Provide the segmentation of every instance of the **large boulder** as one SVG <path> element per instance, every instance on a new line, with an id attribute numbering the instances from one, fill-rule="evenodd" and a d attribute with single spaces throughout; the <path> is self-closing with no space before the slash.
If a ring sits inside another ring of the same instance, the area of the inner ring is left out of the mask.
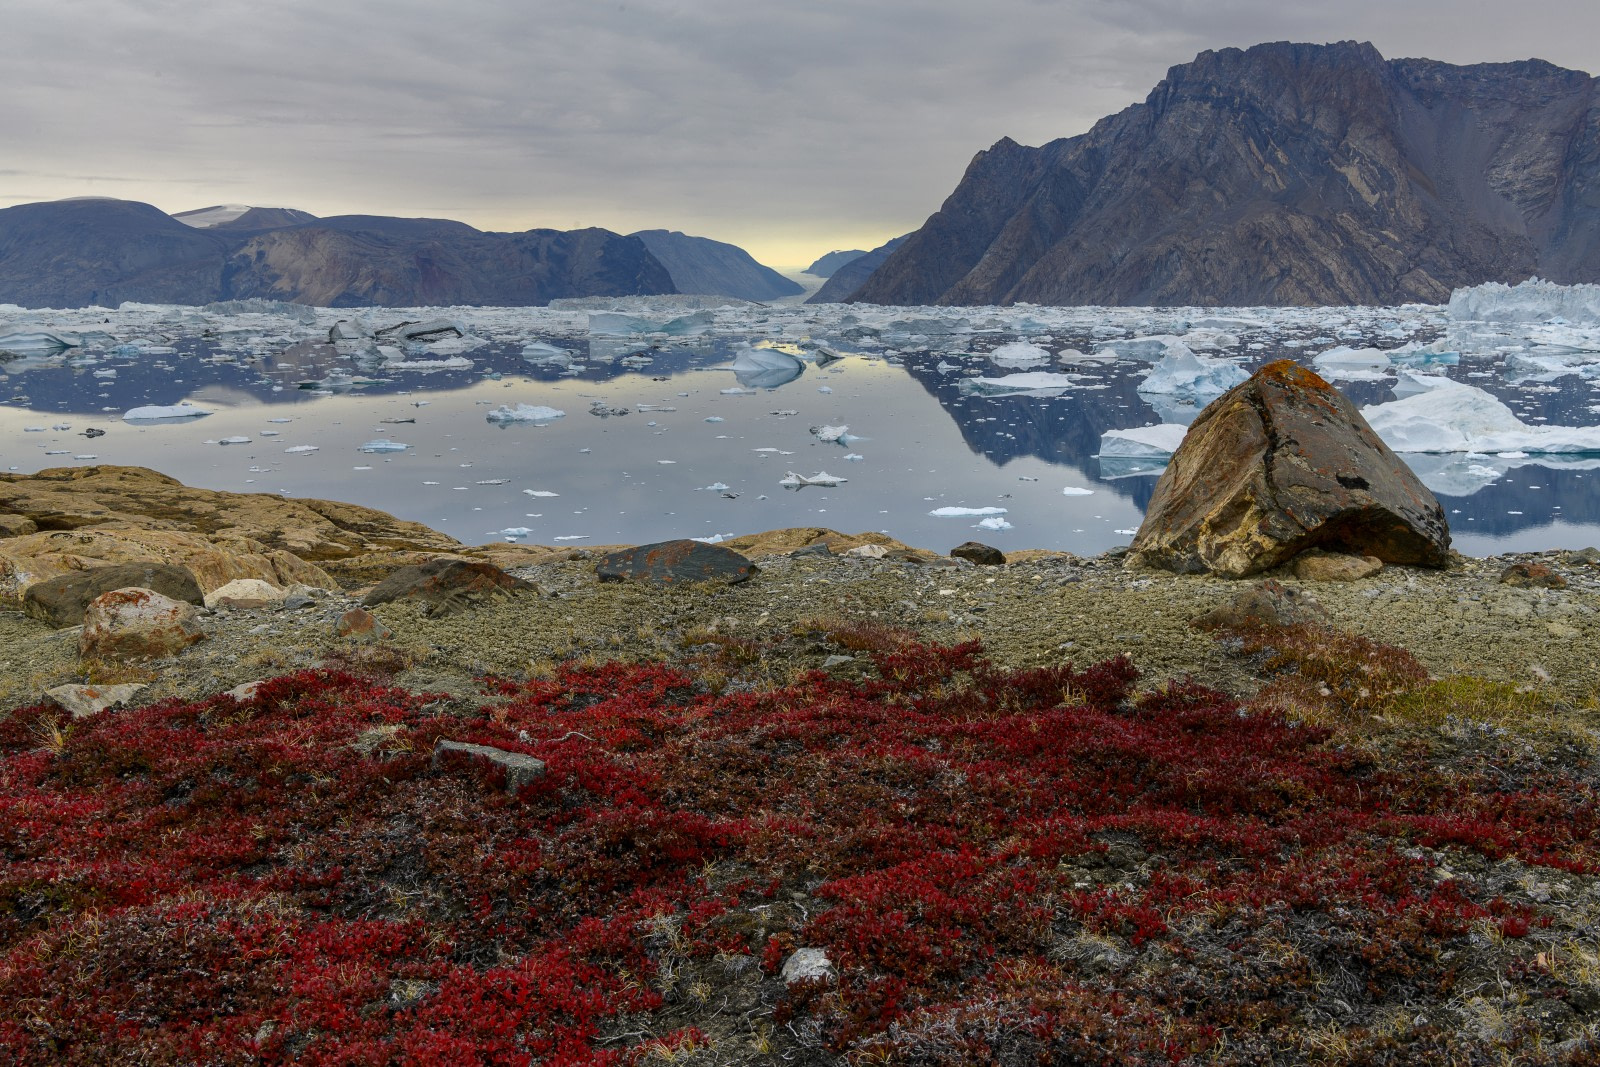
<path id="1" fill-rule="evenodd" d="M 23 596 L 23 607 L 26 614 L 58 628 L 73 626 L 82 622 L 89 603 L 102 594 L 118 589 L 137 587 L 153 590 L 169 598 L 197 605 L 204 603 L 202 591 L 193 573 L 185 567 L 153 563 L 104 566 L 65 574 L 30 585 Z"/>
<path id="2" fill-rule="evenodd" d="M 750 578 L 758 569 L 748 558 L 727 548 L 689 539 L 679 539 L 635 547 L 607 554 L 599 560 L 595 571 L 600 581 L 640 580 L 657 585 L 703 582 L 740 583 Z"/>
<path id="3" fill-rule="evenodd" d="M 1444 566 L 1451 539 L 1442 507 L 1403 462 L 1377 437 L 1354 406 L 1316 374 L 1286 359 L 1269 364 L 1210 404 L 1195 420 L 1159 481 L 1129 554 L 1128 565 L 1239 578 L 1270 569 L 1311 548 L 1375 557 L 1387 563 Z"/>
<path id="4" fill-rule="evenodd" d="M 426 616 L 441 616 L 474 607 L 491 599 L 536 588 L 530 583 L 512 576 L 492 564 L 482 561 L 447 557 L 398 568 L 369 592 L 361 603 L 369 607 L 400 600 L 419 601 Z"/>
<path id="5" fill-rule="evenodd" d="M 85 659 L 136 660 L 171 656 L 207 636 L 198 623 L 196 609 L 188 603 L 171 599 L 149 589 L 125 588 L 105 593 L 91 601 L 85 613 L 79 644 L 80 656 Z"/>

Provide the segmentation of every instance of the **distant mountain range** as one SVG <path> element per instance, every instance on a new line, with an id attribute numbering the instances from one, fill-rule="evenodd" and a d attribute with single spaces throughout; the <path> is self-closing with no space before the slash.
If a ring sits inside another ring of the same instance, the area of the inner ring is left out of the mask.
<path id="1" fill-rule="evenodd" d="M 1595 78 L 1540 61 L 1458 66 L 1422 59 L 1385 60 L 1369 43 L 1272 44 L 1202 53 L 1191 63 L 1173 68 L 1145 101 L 1099 122 L 1089 132 L 1030 149 L 1005 138 L 975 157 L 943 207 L 849 292 L 817 295 L 883 304 L 1336 305 L 1443 301 L 1454 287 L 1537 276 L 1563 282 L 1600 281 L 1600 96 Z"/>
<path id="2" fill-rule="evenodd" d="M 871 278 L 875 271 L 886 262 L 890 255 L 909 239 L 910 235 L 902 235 L 868 252 L 863 253 L 835 266 L 822 286 L 805 303 L 830 303 L 845 302 Z"/>
<path id="3" fill-rule="evenodd" d="M 20 205 L 0 211 L 0 302 L 32 307 L 114 306 L 124 301 L 194 304 L 255 297 L 334 307 L 454 305 L 544 305 L 554 298 L 696 293 L 762 301 L 801 292 L 803 288 L 763 266 L 733 245 L 661 230 L 624 236 L 599 228 L 491 233 L 455 221 L 356 215 L 320 218 L 292 209 L 223 205 L 172 215 L 138 202 L 92 198 Z"/>
<path id="4" fill-rule="evenodd" d="M 816 277 L 829 278 L 841 267 L 853 260 L 867 254 L 865 250 L 853 249 L 855 250 L 834 250 L 820 257 L 816 260 L 802 272 Z"/>

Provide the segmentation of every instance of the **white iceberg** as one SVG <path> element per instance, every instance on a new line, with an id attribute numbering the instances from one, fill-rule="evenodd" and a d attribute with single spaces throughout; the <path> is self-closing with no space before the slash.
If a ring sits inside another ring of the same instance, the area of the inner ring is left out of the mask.
<path id="1" fill-rule="evenodd" d="M 541 342 L 534 342 L 524 345 L 520 357 L 525 361 L 538 365 L 569 366 L 573 360 L 572 354 L 566 350 L 550 344 Z"/>
<path id="2" fill-rule="evenodd" d="M 747 347 L 740 350 L 730 366 L 741 385 L 746 388 L 775 388 L 799 377 L 806 366 L 803 360 L 787 353 L 768 348 Z"/>
<path id="3" fill-rule="evenodd" d="M 485 414 L 486 421 L 498 423 L 541 423 L 564 417 L 565 411 L 546 406 L 520 403 L 513 406 L 504 406 L 496 408 Z"/>
<path id="4" fill-rule="evenodd" d="M 982 517 L 1003 515 L 1007 513 L 1007 508 L 990 506 L 974 508 L 954 506 L 947 506 L 930 510 L 929 515 L 937 517 Z"/>
<path id="5" fill-rule="evenodd" d="M 56 354 L 81 345 L 83 339 L 77 334 L 53 331 L 30 331 L 0 334 L 0 352 L 8 352 L 24 356 L 40 356 Z"/>
<path id="6" fill-rule="evenodd" d="M 590 312 L 588 316 L 588 331 L 592 336 L 611 337 L 624 337 L 659 333 L 674 336 L 696 336 L 708 332 L 715 324 L 714 314 L 708 310 L 701 310 L 660 323 L 647 319 L 616 312 Z"/>
<path id="7" fill-rule="evenodd" d="M 1339 345 L 1314 357 L 1312 362 L 1316 372 L 1326 379 L 1346 381 L 1368 381 L 1386 378 L 1394 373 L 1390 356 L 1386 351 L 1372 348 L 1357 349 Z"/>
<path id="8" fill-rule="evenodd" d="M 1114 458 L 1165 459 L 1170 458 L 1180 445 L 1188 429 L 1186 425 L 1164 423 L 1153 426 L 1109 430 L 1102 433 L 1099 457 Z"/>
<path id="9" fill-rule="evenodd" d="M 1005 366 L 1030 366 L 1048 362 L 1051 358 L 1049 352 L 1040 346 L 1020 341 L 1003 345 L 987 353 L 987 358 L 993 362 Z"/>
<path id="10" fill-rule="evenodd" d="M 209 415 L 213 412 L 184 402 L 176 405 L 160 406 L 143 406 L 130 409 L 122 415 L 123 421 L 145 421 L 198 418 Z"/>
<path id="11" fill-rule="evenodd" d="M 992 516 L 981 519 L 976 525 L 980 528 L 993 531 L 999 531 L 1013 528 L 1013 524 L 1001 516 Z"/>
<path id="12" fill-rule="evenodd" d="M 1094 490 L 1083 487 L 1073 486 L 1068 486 L 1063 488 L 1062 495 L 1067 496 L 1085 496 L 1094 494 Z"/>
<path id="13" fill-rule="evenodd" d="M 1555 425 L 1532 425 L 1522 422 L 1506 405 L 1482 389 L 1441 378 L 1430 389 L 1398 400 L 1361 409 L 1372 430 L 1394 451 L 1408 453 L 1457 453 L 1600 454 L 1600 427 L 1579 427 Z"/>
<path id="14" fill-rule="evenodd" d="M 1137 389 L 1138 393 L 1213 398 L 1249 379 L 1249 372 L 1228 360 L 1198 356 L 1187 348 L 1182 346 L 1180 351 L 1172 351 L 1161 359 Z"/>
<path id="15" fill-rule="evenodd" d="M 996 377 L 976 377 L 963 379 L 959 384 L 960 392 L 993 396 L 1027 394 L 1043 396 L 1058 395 L 1074 388 L 1079 379 L 1079 375 L 1037 371 L 1020 373 Z"/>
<path id="16" fill-rule="evenodd" d="M 822 443 L 837 443 L 848 434 L 848 425 L 821 425 L 811 427 L 810 432 Z"/>
<path id="17" fill-rule="evenodd" d="M 396 453 L 405 451 L 410 445 L 388 439 L 375 439 L 364 443 L 357 448 L 364 453 Z"/>
<path id="18" fill-rule="evenodd" d="M 789 470 L 779 484 L 784 488 L 797 490 L 808 486 L 827 487 L 835 487 L 849 480 L 844 478 L 831 475 L 820 471 L 816 474 L 808 477 Z"/>
<path id="19" fill-rule="evenodd" d="M 1505 323 L 1536 323 L 1558 318 L 1575 323 L 1600 324 L 1600 285 L 1586 284 L 1564 286 L 1534 278 L 1513 286 L 1494 282 L 1456 290 L 1451 295 L 1447 309 L 1451 320 Z"/>

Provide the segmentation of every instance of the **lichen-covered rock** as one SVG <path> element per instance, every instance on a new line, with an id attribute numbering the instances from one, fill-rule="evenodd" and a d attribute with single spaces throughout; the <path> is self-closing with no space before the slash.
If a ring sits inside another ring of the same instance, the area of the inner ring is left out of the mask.
<path id="1" fill-rule="evenodd" d="M 362 644 L 376 643 L 392 636 L 392 630 L 364 608 L 356 607 L 342 614 L 335 623 L 334 630 L 336 636 Z"/>
<path id="2" fill-rule="evenodd" d="M 25 614 L 59 628 L 77 625 L 82 622 L 89 603 L 102 594 L 115 590 L 136 587 L 153 590 L 169 598 L 197 605 L 203 603 L 203 594 L 194 574 L 185 567 L 152 562 L 105 566 L 67 573 L 29 586 L 22 597 Z"/>
<path id="3" fill-rule="evenodd" d="M 1305 593 L 1272 580 L 1266 580 L 1244 591 L 1230 601 L 1193 619 L 1190 624 L 1197 629 L 1209 631 L 1220 630 L 1275 628 L 1293 625 L 1330 625 L 1330 618 L 1322 605 Z"/>
<path id="4" fill-rule="evenodd" d="M 745 581 L 757 572 L 755 565 L 742 555 L 730 549 L 689 539 L 678 539 L 621 550 L 602 557 L 596 568 L 597 577 L 602 581 L 640 580 L 660 585 L 712 582 L 735 584 Z"/>
<path id="5" fill-rule="evenodd" d="M 457 558 L 439 558 L 419 565 L 400 567 L 369 592 L 362 602 L 364 606 L 370 607 L 399 600 L 421 601 L 425 615 L 440 616 L 470 608 L 488 600 L 535 588 L 532 584 L 512 576 L 492 564 L 482 561 Z"/>
<path id="6" fill-rule="evenodd" d="M 442 739 L 436 743 L 431 764 L 436 769 L 449 765 L 449 761 L 462 759 L 487 761 L 505 775 L 507 792 L 513 794 L 520 788 L 542 778 L 546 771 L 546 763 L 534 757 L 489 746 Z"/>
<path id="7" fill-rule="evenodd" d="M 1345 581 L 1357 581 L 1380 573 L 1383 569 L 1383 561 L 1376 557 L 1327 552 L 1313 549 L 1298 555 L 1292 562 L 1292 570 L 1295 577 L 1303 581 L 1316 582 Z"/>
<path id="8" fill-rule="evenodd" d="M 1261 368 L 1251 379 L 1220 396 L 1198 416 L 1161 477 L 1128 556 L 1128 565 L 1240 578 L 1276 567 L 1310 548 L 1375 557 L 1387 563 L 1444 566 L 1451 539 L 1442 507 L 1403 462 L 1378 438 L 1352 404 L 1317 375 L 1286 359 Z"/>
<path id="9" fill-rule="evenodd" d="M 1568 584 L 1566 578 L 1545 564 L 1530 562 L 1520 562 L 1505 568 L 1499 576 L 1499 583 L 1519 588 L 1534 588 L 1565 589 Z"/>
<path id="10" fill-rule="evenodd" d="M 232 580 L 205 595 L 204 602 L 207 607 L 228 609 L 259 608 L 281 603 L 288 595 L 287 591 L 272 583 L 257 578 L 241 578 Z"/>
<path id="11" fill-rule="evenodd" d="M 76 719 L 88 718 L 108 709 L 117 707 L 132 699 L 136 694 L 148 686 L 138 683 L 126 683 L 111 685 L 68 684 L 47 689 L 43 695 L 52 703 L 68 712 Z"/>
<path id="12" fill-rule="evenodd" d="M 131 660 L 171 656 L 206 636 L 197 620 L 194 606 L 145 588 L 124 588 L 101 594 L 88 604 L 79 643 L 80 656 L 85 659 Z"/>

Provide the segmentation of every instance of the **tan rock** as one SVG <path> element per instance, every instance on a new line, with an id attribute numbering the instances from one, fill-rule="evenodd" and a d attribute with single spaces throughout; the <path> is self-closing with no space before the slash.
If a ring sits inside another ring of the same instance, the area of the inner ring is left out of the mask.
<path id="1" fill-rule="evenodd" d="M 45 691 L 44 696 L 57 706 L 70 713 L 76 719 L 89 718 L 103 711 L 123 705 L 147 686 L 138 682 L 103 686 L 75 684 L 57 686 Z"/>
<path id="2" fill-rule="evenodd" d="M 206 636 L 197 621 L 196 609 L 192 605 L 171 599 L 149 589 L 129 588 L 103 594 L 90 603 L 86 611 L 79 643 L 80 656 L 85 659 L 123 660 L 157 658 L 173 655 Z"/>
<path id="3" fill-rule="evenodd" d="M 1384 567 L 1384 562 L 1376 557 L 1323 552 L 1316 549 L 1301 554 L 1292 561 L 1292 572 L 1299 580 L 1311 582 L 1357 581 L 1378 574 Z"/>
<path id="4" fill-rule="evenodd" d="M 36 532 L 38 527 L 34 521 L 24 516 L 12 514 L 0 514 L 0 538 L 10 538 Z"/>
<path id="5" fill-rule="evenodd" d="M 59 530 L 0 540 L 0 592 L 16 597 L 32 583 L 73 571 L 117 563 L 161 562 L 184 566 L 193 572 L 203 591 L 210 592 L 236 579 L 258 579 L 279 586 L 300 584 L 337 589 L 338 582 L 319 566 L 254 540 L 233 536 L 217 537 L 186 531 L 132 528 L 84 527 L 71 530 Z"/>
<path id="6" fill-rule="evenodd" d="M 1392 563 L 1444 566 L 1450 539 L 1444 512 L 1433 495 L 1371 429 L 1352 404 L 1316 374 L 1286 359 L 1263 366 L 1247 381 L 1217 398 L 1197 417 L 1159 481 L 1128 556 L 1128 566 L 1243 577 L 1279 566 L 1307 549 L 1319 548 L 1373 556 Z"/>
<path id="7" fill-rule="evenodd" d="M 281 602 L 288 594 L 283 588 L 258 578 L 242 578 L 233 580 L 204 595 L 205 606 L 215 608 L 258 608 Z"/>

